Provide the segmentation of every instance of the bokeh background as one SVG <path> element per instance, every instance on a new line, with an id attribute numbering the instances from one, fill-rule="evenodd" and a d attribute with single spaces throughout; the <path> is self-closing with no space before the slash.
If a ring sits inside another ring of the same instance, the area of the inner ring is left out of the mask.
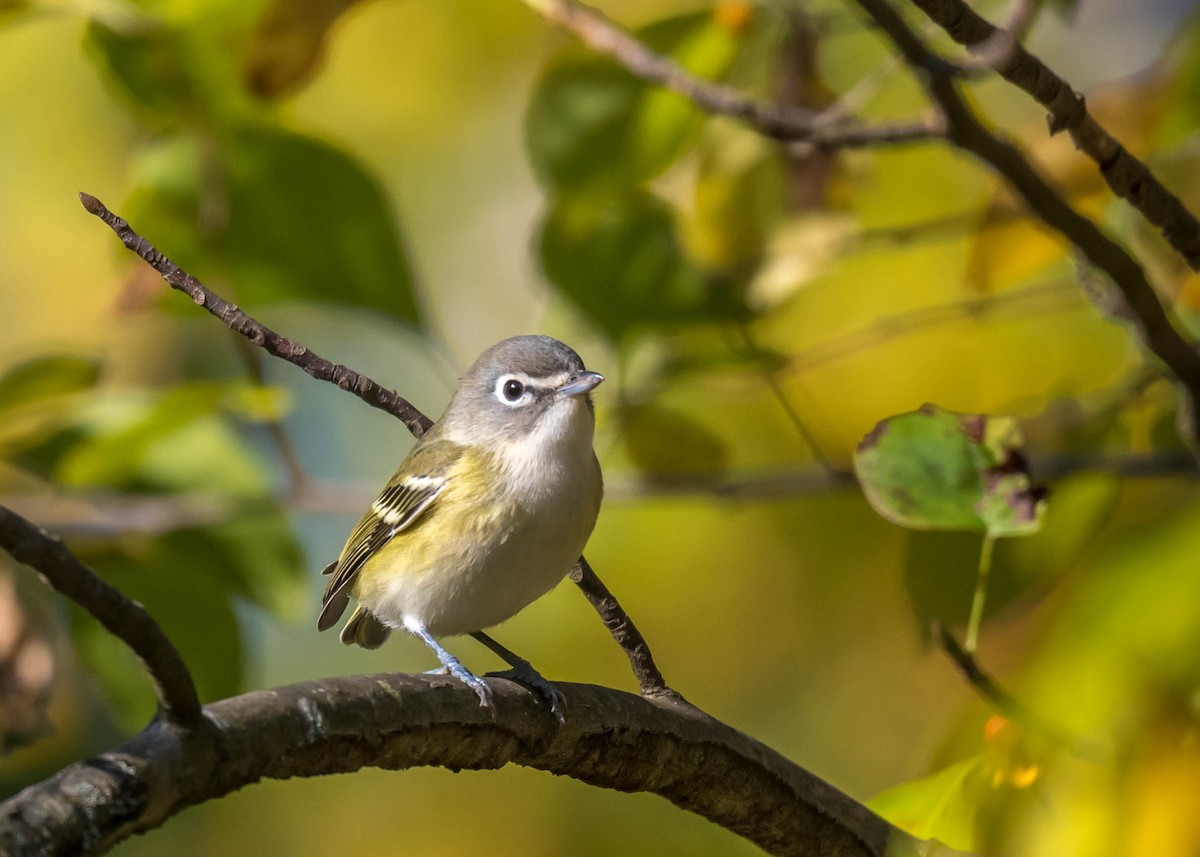
<path id="1" fill-rule="evenodd" d="M 784 150 L 725 120 L 707 120 L 597 60 L 517 0 L 382 0 L 353 4 L 142 0 L 138 2 L 0 2 L 0 501 L 60 533 L 101 572 L 147 604 L 185 651 L 206 699 L 332 674 L 431 668 L 425 647 L 398 638 L 376 653 L 347 649 L 314 628 L 322 568 L 412 442 L 400 423 L 285 365 L 258 358 L 134 259 L 78 204 L 77 191 L 94 193 L 177 262 L 276 330 L 391 387 L 434 416 L 475 354 L 502 337 L 535 330 L 565 339 L 610 380 L 598 390 L 598 446 L 610 492 L 587 555 L 647 636 L 669 681 L 696 704 L 795 760 L 918 833 L 994 854 L 1194 853 L 1200 841 L 1198 719 L 1200 596 L 1195 473 L 1175 427 L 1174 398 L 1122 325 L 1084 295 L 1096 277 L 1025 216 L 985 168 L 937 143 L 832 154 Z M 188 811 L 115 850 L 119 855 L 366 851 L 376 854 L 753 854 L 753 846 L 654 797 L 611 793 L 512 767 L 489 774 L 420 770 L 265 783 Z M 980 535 L 910 533 L 878 517 L 849 476 L 854 445 L 879 420 L 924 404 L 1021 417 L 1034 466 L 1053 486 L 1041 533 L 1000 543 L 980 660 L 1035 713 L 1038 722 L 1013 722 L 991 711 L 928 638 L 933 617 L 961 627 L 969 605 Z M 919 88 L 849 3 L 622 2 L 602 10 L 700 73 L 818 108 L 846 96 L 856 112 L 884 122 L 924 110 Z M 6 796 L 73 760 L 113 746 L 145 723 L 153 695 L 132 659 L 7 559 L 0 563 L 0 655 L 8 664 L 0 790 Z M 1047 3 L 1029 43 L 1077 88 L 1107 125 L 1197 208 L 1197 26 L 1191 1 Z M 971 94 L 1074 202 L 1137 252 L 1187 324 L 1200 287 L 1063 139 L 1047 139 L 1043 115 L 1023 94 L 983 75 Z M 565 583 L 497 632 L 549 677 L 635 689 L 626 661 L 580 595 Z M 455 647 L 474 670 L 500 667 L 467 639 Z"/>

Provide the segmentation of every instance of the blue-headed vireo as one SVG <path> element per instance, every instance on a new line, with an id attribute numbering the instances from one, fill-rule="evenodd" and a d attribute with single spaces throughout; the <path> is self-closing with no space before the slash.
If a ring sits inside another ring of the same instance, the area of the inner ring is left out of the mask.
<path id="1" fill-rule="evenodd" d="M 462 379 L 443 416 L 417 443 L 354 530 L 337 560 L 323 571 L 332 576 L 325 591 L 317 629 L 324 631 L 338 621 L 353 596 L 359 603 L 341 633 L 341 642 L 376 649 L 394 628 L 404 628 L 421 639 L 438 656 L 443 669 L 475 690 L 483 706 L 492 707 L 490 688 L 438 642 L 440 636 L 469 634 L 496 652 L 513 668 L 508 675 L 541 691 L 561 722 L 564 708 L 562 694 L 525 662 L 484 633 L 553 588 L 580 557 L 597 518 L 602 496 L 602 474 L 593 450 L 594 416 L 590 392 L 604 377 L 586 370 L 575 350 L 547 336 L 518 336 L 503 341 L 482 353 Z"/>

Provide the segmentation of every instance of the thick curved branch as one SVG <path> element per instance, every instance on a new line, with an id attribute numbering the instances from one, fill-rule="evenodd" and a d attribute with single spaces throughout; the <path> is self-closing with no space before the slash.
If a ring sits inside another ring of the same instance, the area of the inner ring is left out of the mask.
<path id="1" fill-rule="evenodd" d="M 562 684 L 572 716 L 559 728 L 545 707 L 522 687 L 506 680 L 491 679 L 497 709 L 494 721 L 469 688 L 444 677 L 388 674 L 331 678 L 249 693 L 204 707 L 208 728 L 190 732 L 158 720 L 123 747 L 70 767 L 0 804 L 0 854 L 49 854 L 102 853 L 129 835 L 153 828 L 187 806 L 218 797 L 261 779 L 351 772 L 367 766 L 395 769 L 434 765 L 456 770 L 486 770 L 516 764 L 568 776 L 599 787 L 655 793 L 780 855 L 914 855 L 933 844 L 918 842 L 774 751 L 684 703 L 662 699 L 651 700 L 595 686 Z"/>
<path id="2" fill-rule="evenodd" d="M 1126 200 L 1159 229 L 1173 248 L 1180 253 L 1193 270 L 1200 270 L 1200 220 L 1137 159 L 1091 116 L 1082 96 L 1037 57 L 1031 54 L 1014 38 L 982 17 L 962 0 L 910 0 L 957 42 L 973 50 L 985 50 L 1000 39 L 1008 43 L 1003 51 L 995 53 L 993 67 L 1001 76 L 1030 95 L 1048 110 L 1050 133 L 1067 131 L 1078 148 L 1096 163 L 1109 186 L 1116 195 Z"/>
<path id="3" fill-rule="evenodd" d="M 595 51 L 611 58 L 640 80 L 662 86 L 682 96 L 709 114 L 731 118 L 770 138 L 790 142 L 802 142 L 826 148 L 855 147 L 912 142 L 944 136 L 944 129 L 936 117 L 908 122 L 869 125 L 844 115 L 839 111 L 825 112 L 757 100 L 731 87 L 698 78 L 668 58 L 655 52 L 596 10 L 574 0 L 523 0 L 548 20 L 571 33 Z"/>
<path id="4" fill-rule="evenodd" d="M 194 684 L 186 664 L 161 627 L 139 604 L 129 599 L 80 562 L 61 541 L 7 508 L 0 506 L 0 546 L 16 560 L 36 570 L 54 588 L 84 608 L 112 634 L 127 644 L 141 660 L 154 684 L 163 716 L 169 720 L 187 727 L 197 725 L 201 709 Z"/>
<path id="5" fill-rule="evenodd" d="M 106 223 L 129 249 L 155 269 L 171 287 L 185 293 L 197 304 L 219 319 L 231 329 L 270 354 L 294 364 L 316 379 L 327 381 L 355 394 L 364 401 L 399 418 L 418 438 L 433 422 L 406 400 L 361 374 L 322 358 L 299 343 L 292 342 L 244 313 L 235 305 L 217 295 L 158 251 L 147 241 L 131 229 L 127 221 L 112 213 L 96 197 L 80 192 L 79 197 L 86 210 Z"/>
<path id="6" fill-rule="evenodd" d="M 928 94 L 942 110 L 947 124 L 947 136 L 953 144 L 979 157 L 1006 179 L 1039 218 L 1070 241 L 1095 268 L 1107 275 L 1121 293 L 1144 345 L 1160 360 L 1188 392 L 1188 408 L 1196 440 L 1200 438 L 1200 420 L 1196 420 L 1200 399 L 1200 352 L 1174 327 L 1143 269 L 1130 254 L 1089 219 L 1075 210 L 1038 174 L 1015 146 L 991 133 L 976 116 L 956 88 L 956 68 L 931 52 L 887 0 L 856 0 L 898 47 L 909 66 L 922 74 Z"/>

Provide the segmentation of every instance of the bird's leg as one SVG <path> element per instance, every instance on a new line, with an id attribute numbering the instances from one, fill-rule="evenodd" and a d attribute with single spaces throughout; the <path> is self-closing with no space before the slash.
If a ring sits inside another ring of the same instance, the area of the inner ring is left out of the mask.
<path id="1" fill-rule="evenodd" d="M 561 723 L 565 723 L 565 712 L 566 702 L 565 697 L 559 689 L 534 669 L 530 663 L 502 645 L 485 633 L 481 631 L 471 633 L 470 636 L 485 645 L 513 668 L 502 672 L 488 673 L 488 675 L 510 679 L 531 687 L 540 693 L 548 702 L 556 719 Z"/>
<path id="2" fill-rule="evenodd" d="M 439 644 L 420 621 L 405 616 L 404 627 L 419 638 L 435 653 L 442 665 L 442 669 L 474 690 L 480 700 L 480 705 L 494 711 L 491 688 L 481 679 L 464 667 L 458 659 Z"/>

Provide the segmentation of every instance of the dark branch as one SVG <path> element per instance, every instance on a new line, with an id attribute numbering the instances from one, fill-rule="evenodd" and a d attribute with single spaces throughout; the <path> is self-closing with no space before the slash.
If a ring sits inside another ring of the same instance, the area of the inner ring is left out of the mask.
<path id="1" fill-rule="evenodd" d="M 803 142 L 826 148 L 851 147 L 904 143 L 944 136 L 944 130 L 936 117 L 908 122 L 868 125 L 835 111 L 828 112 L 760 101 L 730 87 L 698 78 L 668 58 L 655 52 L 597 11 L 573 0 L 524 0 L 548 20 L 566 30 L 597 52 L 610 57 L 639 79 L 662 86 L 682 96 L 709 114 L 731 118 L 770 138 L 790 142 Z"/>
<path id="2" fill-rule="evenodd" d="M 1036 13 L 1041 9 L 1041 0 L 1014 0 L 1003 28 L 997 27 L 987 40 L 971 48 L 971 58 L 958 64 L 964 71 L 993 70 L 1009 61 L 1015 46 L 1024 37 Z"/>
<path id="3" fill-rule="evenodd" d="M 0 546 L 16 560 L 36 570 L 50 585 L 85 609 L 116 637 L 126 643 L 141 660 L 154 684 L 163 716 L 185 727 L 197 725 L 201 710 L 195 687 L 185 662 L 157 622 L 138 604 L 130 600 L 80 562 L 61 541 L 10 510 L 0 506 Z"/>
<path id="4" fill-rule="evenodd" d="M 919 853 L 917 841 L 776 752 L 685 704 L 667 699 L 651 700 L 595 686 L 560 684 L 573 714 L 559 728 L 546 708 L 519 685 L 491 678 L 497 708 L 494 718 L 481 708 L 473 691 L 444 677 L 388 674 L 331 678 L 251 693 L 212 704 L 203 709 L 209 728 L 194 733 L 157 721 L 121 748 L 73 765 L 0 804 L 0 853 L 50 855 L 104 852 L 129 835 L 154 828 L 185 807 L 221 796 L 259 780 L 355 771 L 368 765 L 396 770 L 433 765 L 456 770 L 488 770 L 516 764 L 568 776 L 599 787 L 654 793 L 752 841 L 770 853 L 780 855 L 894 855 Z"/>
<path id="5" fill-rule="evenodd" d="M 263 325 L 207 288 L 193 276 L 178 267 L 131 228 L 127 221 L 112 213 L 96 197 L 80 192 L 80 198 L 85 208 L 109 225 L 127 247 L 158 271 L 171 286 L 191 296 L 193 300 L 255 345 L 300 367 L 315 379 L 328 381 L 354 393 L 367 403 L 398 417 L 419 438 L 434 423 L 406 400 L 363 375 L 319 357 L 304 346 L 286 339 Z M 581 577 L 572 572 L 572 580 L 577 583 L 629 658 L 640 686 L 653 695 L 669 693 L 661 674 L 654 665 L 647 644 L 630 619 L 589 566 L 587 574 Z"/>
<path id="6" fill-rule="evenodd" d="M 1096 743 L 1073 734 L 1031 712 L 1023 703 L 999 685 L 989 673 L 984 670 L 974 655 L 966 651 L 946 626 L 938 620 L 933 625 L 934 634 L 943 650 L 955 665 L 960 674 L 992 708 L 1007 719 L 1038 734 L 1053 743 L 1073 753 L 1094 760 L 1103 758 L 1106 754 Z"/>
<path id="7" fill-rule="evenodd" d="M 1187 406 L 1193 431 L 1200 434 L 1200 420 L 1196 420 L 1200 399 L 1200 353 L 1175 329 L 1141 266 L 1117 243 L 1094 223 L 1071 207 L 1032 167 L 1015 146 L 989 132 L 972 111 L 956 88 L 956 68 L 931 52 L 887 0 L 858 0 L 859 5 L 868 13 L 896 45 L 910 67 L 922 73 L 927 91 L 943 112 L 947 125 L 947 135 L 951 142 L 985 161 L 1011 184 L 1033 212 L 1072 243 L 1095 268 L 1107 275 L 1121 292 L 1145 346 L 1168 368 L 1189 393 Z"/>
<path id="8" fill-rule="evenodd" d="M 1081 95 L 1012 37 L 1003 37 L 1003 31 L 986 20 L 961 0 L 910 0 L 959 43 L 974 51 L 985 49 L 1003 39 L 1010 42 L 1006 49 L 995 57 L 994 67 L 1006 80 L 1025 91 L 1049 111 L 1049 126 L 1052 134 L 1067 130 L 1077 147 L 1096 163 L 1112 191 L 1130 203 L 1161 231 L 1170 245 L 1180 253 L 1193 270 L 1200 270 L 1200 223 L 1179 198 L 1162 185 L 1145 164 L 1136 158 L 1091 116 Z"/>
<path id="9" fill-rule="evenodd" d="M 581 557 L 579 563 L 569 572 L 569 577 L 580 589 L 601 618 L 605 626 L 627 655 L 643 696 L 667 698 L 682 702 L 682 696 L 668 687 L 662 674 L 655 663 L 646 641 L 612 594 L 596 574 L 585 558 Z"/>
<path id="10" fill-rule="evenodd" d="M 289 340 L 263 325 L 208 289 L 196 279 L 178 267 L 133 230 L 125 220 L 112 213 L 96 197 L 81 192 L 79 196 L 86 210 L 106 223 L 118 236 L 129 250 L 135 253 L 156 270 L 171 287 L 183 292 L 234 331 L 268 352 L 297 366 L 316 379 L 330 382 L 345 390 L 352 392 L 364 401 L 397 417 L 418 437 L 433 424 L 420 411 L 393 391 L 385 388 L 370 379 L 343 366 L 326 360 L 299 344 Z"/>

